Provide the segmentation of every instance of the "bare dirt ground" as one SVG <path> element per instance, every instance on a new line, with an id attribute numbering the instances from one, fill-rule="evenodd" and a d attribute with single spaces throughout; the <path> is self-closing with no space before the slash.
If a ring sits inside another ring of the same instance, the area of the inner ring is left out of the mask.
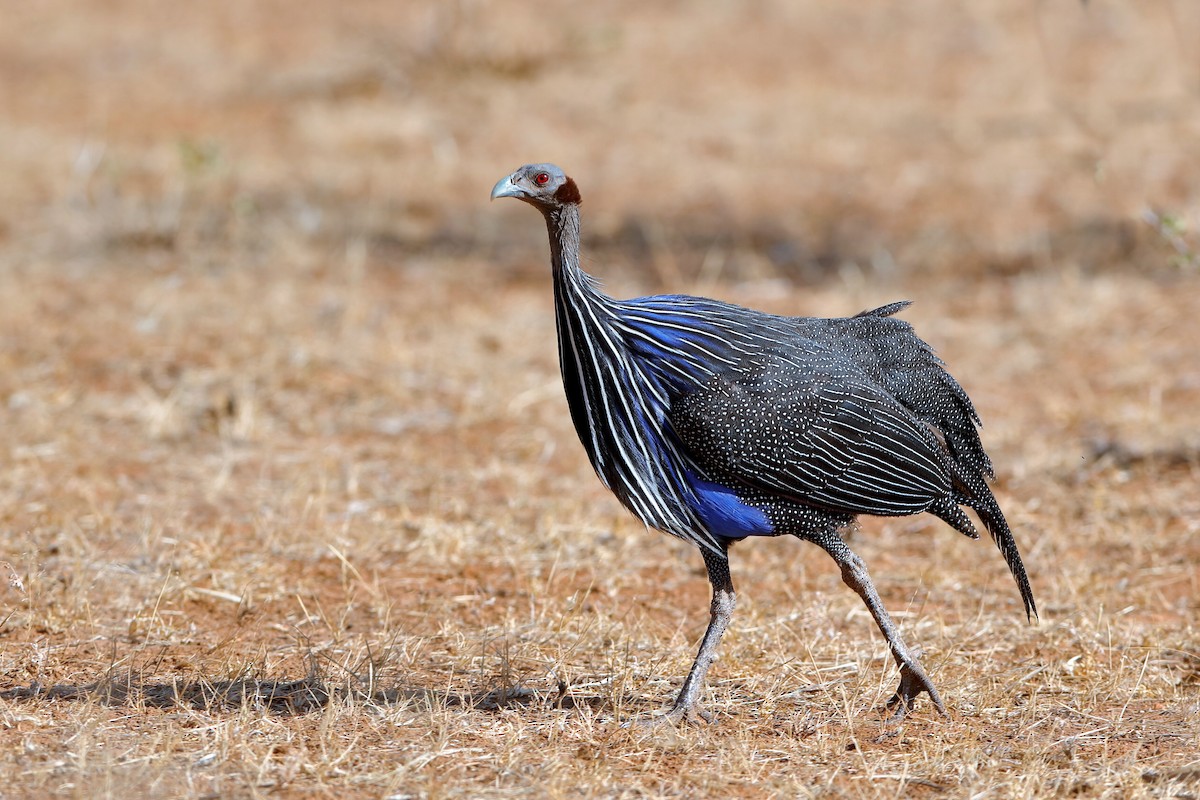
<path id="1" fill-rule="evenodd" d="M 71 2 L 7 4 L 0 29 L 0 790 L 0 797 L 1195 797 L 1200 791 L 1200 261 L 1200 8 L 1193 3 L 671 3 Z M 999 472 L 997 491 L 1025 553 L 1043 620 L 1028 626 L 999 553 L 930 519 L 864 520 L 853 541 L 952 711 L 944 722 L 924 703 L 902 725 L 884 725 L 881 709 L 898 679 L 873 624 L 825 554 L 791 539 L 747 542 L 732 554 L 741 601 L 709 686 L 715 726 L 645 732 L 618 723 L 662 708 L 677 689 L 706 620 L 708 588 L 697 551 L 633 522 L 595 480 L 571 429 L 558 379 L 544 232 L 531 210 L 485 199 L 494 180 L 532 159 L 560 162 L 582 186 L 590 266 L 616 295 L 682 289 L 789 314 L 842 315 L 905 297 L 918 302 L 906 313 L 974 395 Z"/>

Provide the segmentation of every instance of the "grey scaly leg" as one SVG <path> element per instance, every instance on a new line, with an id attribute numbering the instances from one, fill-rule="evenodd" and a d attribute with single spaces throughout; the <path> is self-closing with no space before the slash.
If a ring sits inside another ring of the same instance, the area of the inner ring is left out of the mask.
<path id="1" fill-rule="evenodd" d="M 874 586 L 863 560 L 856 554 L 834 533 L 816 542 L 834 558 L 840 568 L 843 581 L 861 597 L 887 641 L 901 674 L 900 684 L 895 694 L 888 702 L 888 708 L 895 708 L 893 719 L 900 719 L 913 707 L 916 697 L 922 692 L 927 692 L 938 711 L 944 716 L 948 715 L 937 691 L 914 655 L 905 645 L 897 628 L 884 606 Z"/>
<path id="2" fill-rule="evenodd" d="M 716 652 L 721 638 L 729 624 L 736 602 L 736 597 L 730 574 L 727 558 L 703 548 L 702 552 L 713 592 L 710 608 L 710 620 L 696 657 L 671 710 L 664 716 L 641 721 L 650 724 L 665 722 L 676 724 L 682 721 L 691 723 L 712 722 L 712 714 L 702 707 L 700 700 L 709 668 L 716 659 Z"/>

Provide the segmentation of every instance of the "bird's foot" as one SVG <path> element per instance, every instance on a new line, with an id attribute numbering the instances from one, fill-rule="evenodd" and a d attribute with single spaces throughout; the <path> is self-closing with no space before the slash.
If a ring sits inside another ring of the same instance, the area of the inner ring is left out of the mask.
<path id="1" fill-rule="evenodd" d="M 918 662 L 912 661 L 901 665 L 901 680 L 897 691 L 888 702 L 888 708 L 894 711 L 889 721 L 900 721 L 913 708 L 916 698 L 923 692 L 928 693 L 935 707 L 944 718 L 949 716 L 935 687 Z"/>
<path id="2" fill-rule="evenodd" d="M 704 709 L 699 703 L 687 704 L 676 703 L 666 714 L 654 716 L 639 717 L 629 721 L 622 727 L 653 728 L 668 725 L 678 727 L 681 723 L 689 725 L 711 724 L 714 718 L 711 712 Z"/>

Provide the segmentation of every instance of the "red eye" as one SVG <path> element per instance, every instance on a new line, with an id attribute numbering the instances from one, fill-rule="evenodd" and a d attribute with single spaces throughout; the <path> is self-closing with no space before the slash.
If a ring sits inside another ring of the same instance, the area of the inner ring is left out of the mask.
<path id="1" fill-rule="evenodd" d="M 544 186 L 548 183 L 550 179 L 550 175 L 545 172 L 540 172 L 534 176 L 534 182 L 539 186 Z"/>

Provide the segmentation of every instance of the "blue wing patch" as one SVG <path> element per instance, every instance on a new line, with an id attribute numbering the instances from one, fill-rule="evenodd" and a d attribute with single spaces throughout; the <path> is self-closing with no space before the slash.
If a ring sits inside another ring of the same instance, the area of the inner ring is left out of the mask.
<path id="1" fill-rule="evenodd" d="M 743 502 L 730 488 L 701 479 L 689 470 L 686 474 L 690 490 L 689 504 L 711 533 L 725 538 L 738 539 L 755 535 L 774 535 L 774 529 L 764 512 Z"/>

